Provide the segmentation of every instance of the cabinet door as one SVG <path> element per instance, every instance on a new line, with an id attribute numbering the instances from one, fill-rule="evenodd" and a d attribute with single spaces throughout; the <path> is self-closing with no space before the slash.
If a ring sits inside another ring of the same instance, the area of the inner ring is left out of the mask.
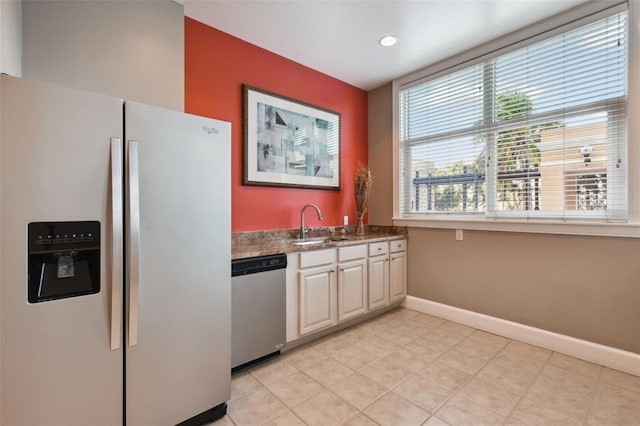
<path id="1" fill-rule="evenodd" d="M 390 298 L 390 302 L 400 300 L 406 296 L 406 252 L 400 252 L 394 253 L 390 256 Z"/>
<path id="2" fill-rule="evenodd" d="M 385 306 L 389 303 L 389 258 L 386 256 L 378 256 L 369 258 L 369 286 L 368 291 L 369 295 L 368 299 L 369 303 L 369 309 L 373 309 Z"/>
<path id="3" fill-rule="evenodd" d="M 300 287 L 299 292 L 299 333 L 302 335 L 333 325 L 337 323 L 336 306 L 336 285 L 335 268 L 332 264 L 324 267 L 306 269 L 299 271 L 299 283 Z"/>
<path id="4" fill-rule="evenodd" d="M 338 276 L 338 321 L 343 321 L 356 316 L 363 314 L 367 311 L 367 286 L 366 259 L 345 263 L 338 264 L 339 271 Z"/>

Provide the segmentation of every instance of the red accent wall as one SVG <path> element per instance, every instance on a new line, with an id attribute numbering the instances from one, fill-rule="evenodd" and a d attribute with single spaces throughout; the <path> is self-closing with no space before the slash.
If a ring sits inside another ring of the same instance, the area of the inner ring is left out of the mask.
<path id="1" fill-rule="evenodd" d="M 343 215 L 348 215 L 350 225 L 356 225 L 356 213 L 353 186 L 353 176 L 359 163 L 367 165 L 367 92 L 241 40 L 189 18 L 185 18 L 185 112 L 232 122 L 232 232 L 298 228 L 301 208 L 308 203 L 318 204 L 325 218 L 321 223 L 312 210 L 305 213 L 306 224 L 311 227 L 343 225 Z M 242 147 L 243 143 L 242 98 L 242 83 L 274 93 L 341 113 L 341 191 L 246 186 L 242 186 Z"/>

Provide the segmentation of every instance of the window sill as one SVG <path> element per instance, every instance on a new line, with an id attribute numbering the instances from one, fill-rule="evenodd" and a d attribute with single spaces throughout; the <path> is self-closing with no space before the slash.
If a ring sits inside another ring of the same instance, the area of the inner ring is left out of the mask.
<path id="1" fill-rule="evenodd" d="M 640 223 L 624 223 L 616 222 L 608 223 L 588 221 L 575 221 L 569 222 L 554 220 L 533 220 L 495 219 L 483 217 L 456 217 L 444 216 L 426 217 L 394 217 L 394 226 L 402 226 L 420 228 L 460 229 L 505 232 L 539 233 L 552 234 L 579 235 L 606 237 L 621 237 L 640 238 Z"/>

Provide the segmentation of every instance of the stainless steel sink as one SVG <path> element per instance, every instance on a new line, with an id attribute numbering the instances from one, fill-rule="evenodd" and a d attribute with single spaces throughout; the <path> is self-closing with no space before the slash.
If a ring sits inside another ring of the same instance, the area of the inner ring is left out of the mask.
<path id="1" fill-rule="evenodd" d="M 294 245 L 303 246 L 313 245 L 326 243 L 331 241 L 331 239 L 329 238 L 324 237 L 322 238 L 316 238 L 302 239 L 290 240 L 290 243 Z"/>

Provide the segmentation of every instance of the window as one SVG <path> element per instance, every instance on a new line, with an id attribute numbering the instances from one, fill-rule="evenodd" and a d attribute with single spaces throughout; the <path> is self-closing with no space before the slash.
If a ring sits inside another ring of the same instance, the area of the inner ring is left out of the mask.
<path id="1" fill-rule="evenodd" d="M 625 219 L 627 214 L 627 140 L 626 131 L 627 12 L 623 11 L 501 55 L 488 56 L 468 67 L 403 85 L 399 89 L 399 155 L 401 175 L 399 197 L 400 214 L 406 217 L 414 215 L 470 215 L 500 218 Z"/>

